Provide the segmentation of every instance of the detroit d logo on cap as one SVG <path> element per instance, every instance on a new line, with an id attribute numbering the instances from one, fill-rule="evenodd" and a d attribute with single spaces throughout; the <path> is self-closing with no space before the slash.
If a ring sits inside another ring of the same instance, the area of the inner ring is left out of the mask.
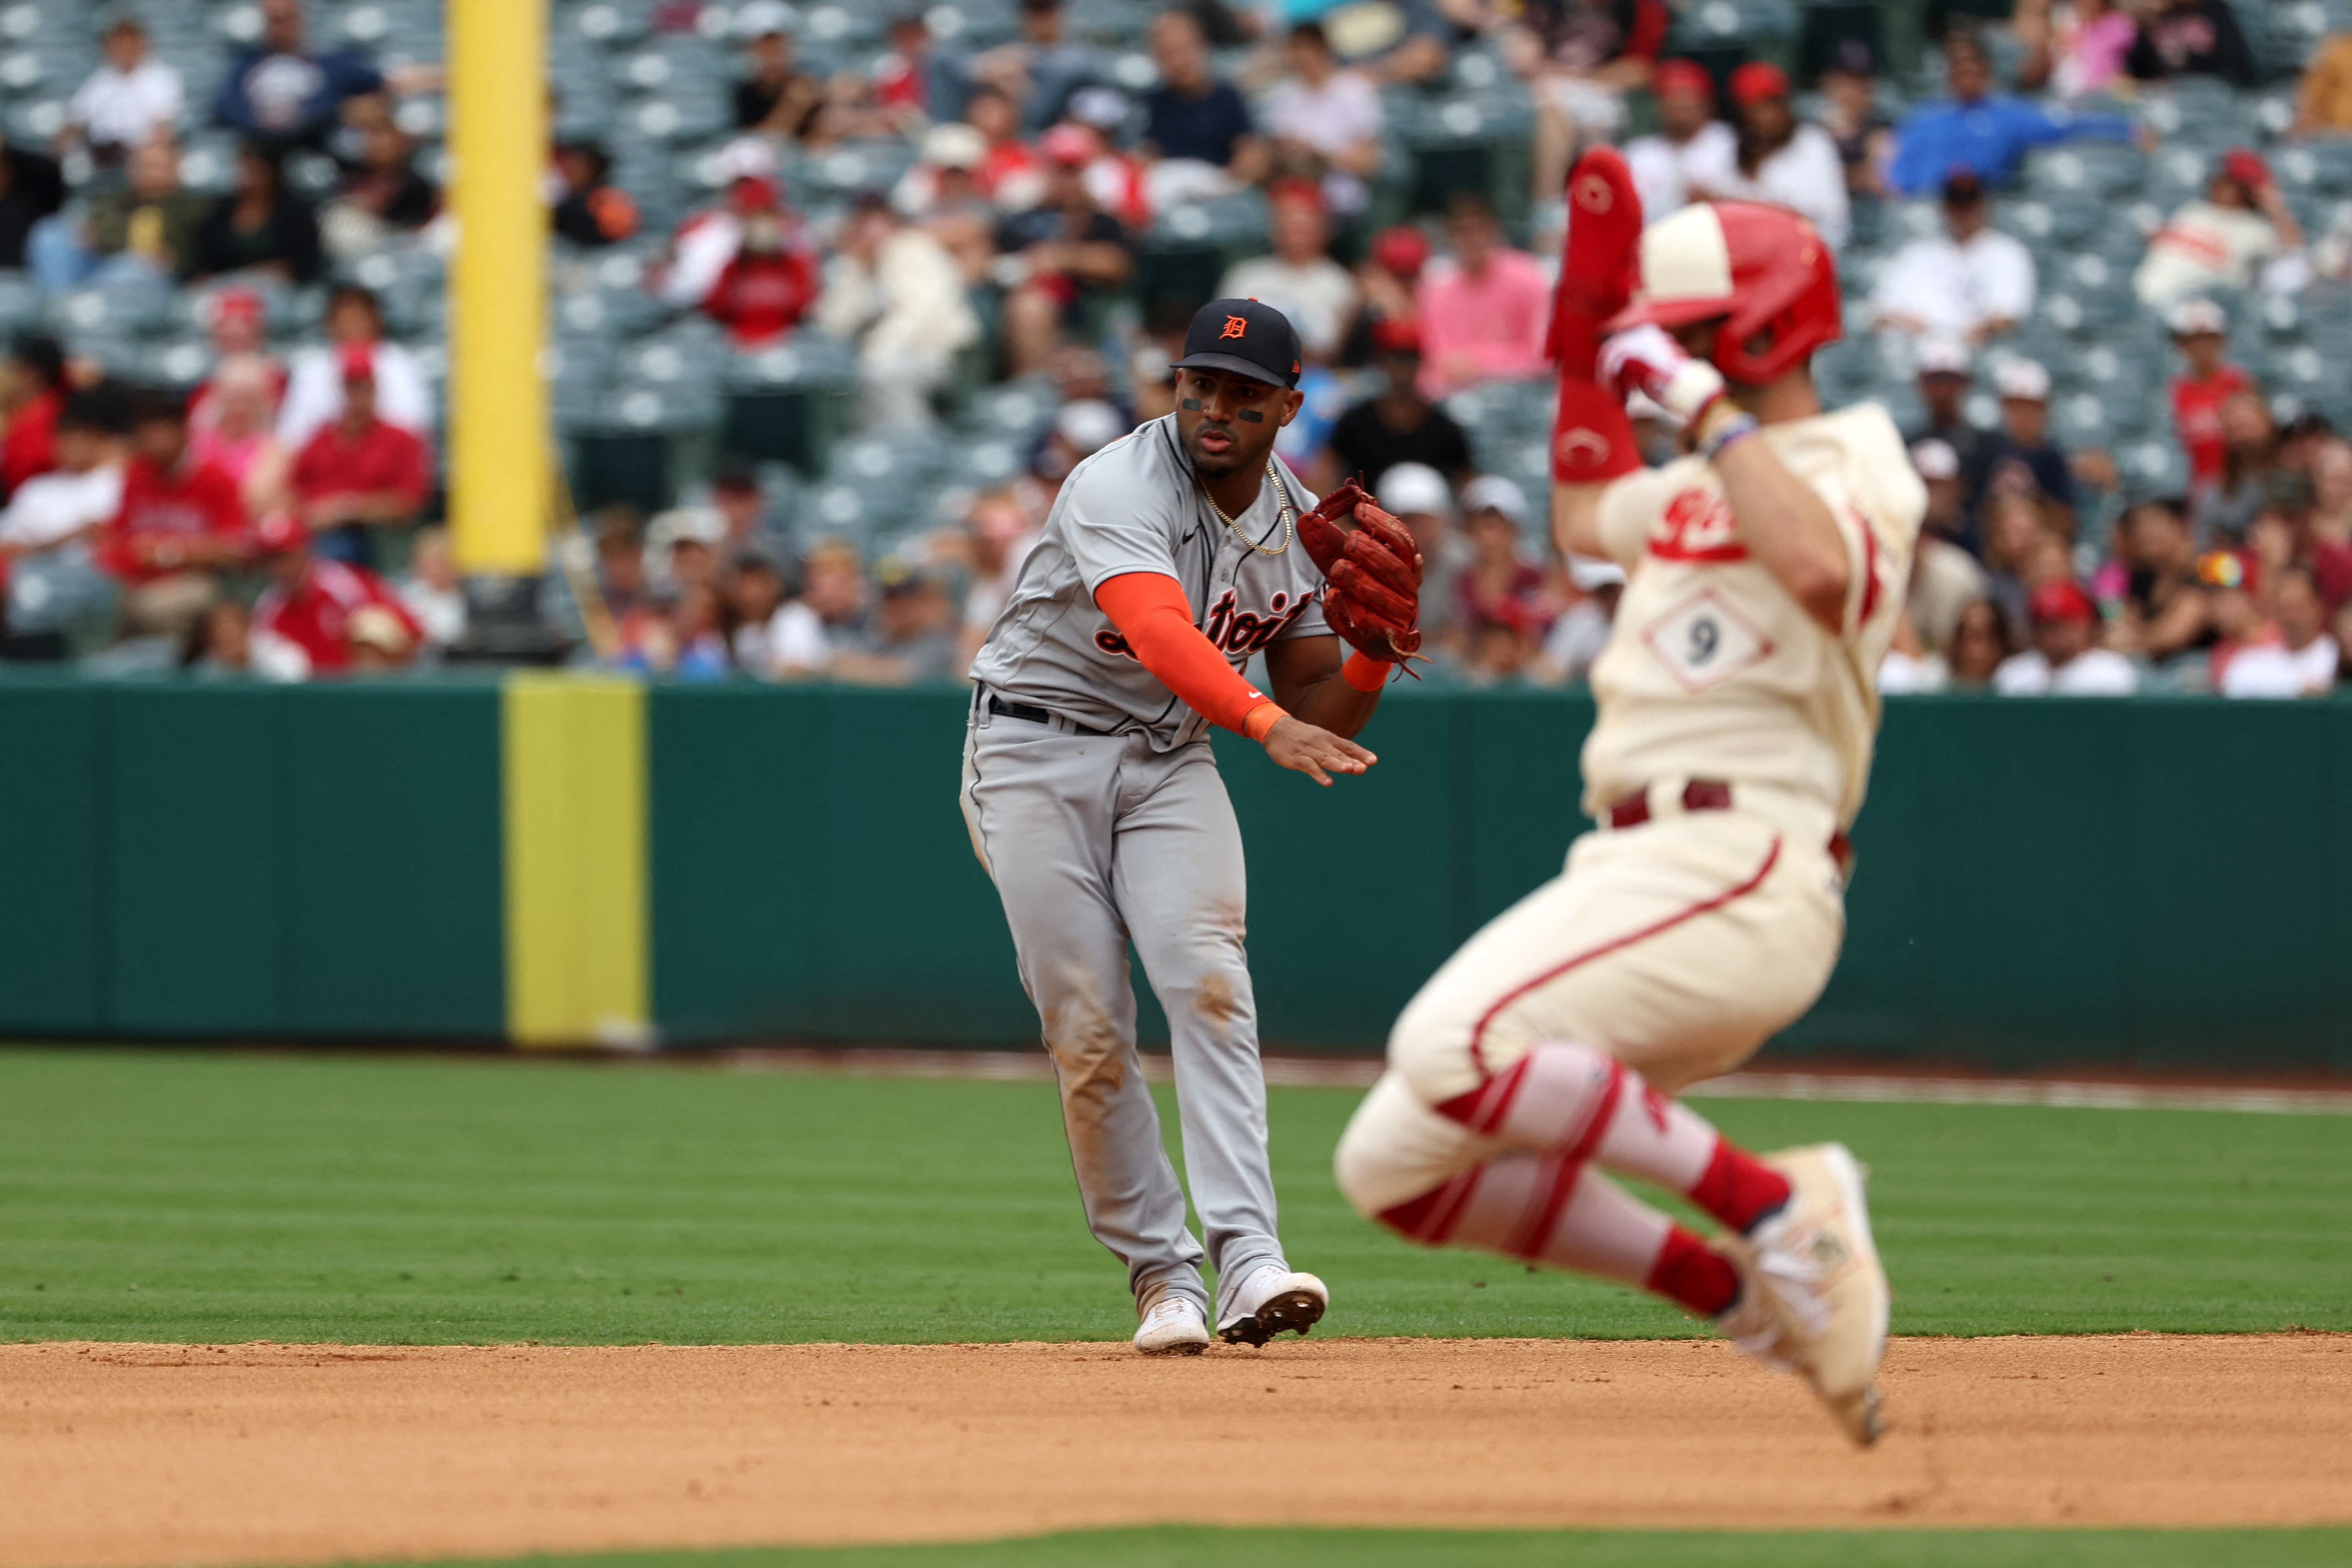
<path id="1" fill-rule="evenodd" d="M 1243 339 L 1245 335 L 1246 319 L 1239 315 L 1228 315 L 1225 319 L 1223 331 L 1220 335 L 1221 339 Z"/>

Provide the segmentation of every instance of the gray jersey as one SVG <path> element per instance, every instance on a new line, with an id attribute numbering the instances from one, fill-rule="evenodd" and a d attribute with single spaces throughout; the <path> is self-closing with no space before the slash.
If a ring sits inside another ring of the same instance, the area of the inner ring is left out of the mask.
<path id="1" fill-rule="evenodd" d="M 1317 500 L 1276 458 L 1281 486 L 1263 481 L 1254 503 L 1227 528 L 1196 480 L 1171 416 L 1146 425 L 1080 462 L 1064 483 L 1041 535 L 970 672 L 972 679 L 1013 700 L 1034 704 L 1095 729 L 1147 733 L 1153 750 L 1164 752 L 1203 736 L 1208 725 L 1137 660 L 1093 596 L 1104 581 L 1141 571 L 1172 576 L 1181 584 L 1200 630 L 1239 668 L 1274 640 L 1328 632 L 1322 610 L 1323 579 L 1306 551 L 1288 536 L 1280 506 L 1286 498 L 1296 516 Z"/>

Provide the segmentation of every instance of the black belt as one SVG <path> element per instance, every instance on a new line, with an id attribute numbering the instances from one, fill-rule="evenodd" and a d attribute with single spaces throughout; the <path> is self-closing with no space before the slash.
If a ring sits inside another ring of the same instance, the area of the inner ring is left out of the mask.
<path id="1" fill-rule="evenodd" d="M 1059 716 L 1042 707 L 1008 700 L 991 692 L 986 699 L 987 709 L 993 714 L 1049 726 L 1058 720 L 1076 732 L 1091 736 L 1108 736 L 1113 731 L 1089 726 L 1064 716 Z"/>

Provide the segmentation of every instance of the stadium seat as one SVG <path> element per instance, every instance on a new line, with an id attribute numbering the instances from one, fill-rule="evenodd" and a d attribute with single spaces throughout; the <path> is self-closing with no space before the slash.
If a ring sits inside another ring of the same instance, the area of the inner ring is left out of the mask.
<path id="1" fill-rule="evenodd" d="M 2075 142 L 2033 152 L 2026 158 L 2023 184 L 2030 193 L 2053 203 L 2111 199 L 2137 191 L 2146 160 L 2137 148 L 2119 142 Z"/>

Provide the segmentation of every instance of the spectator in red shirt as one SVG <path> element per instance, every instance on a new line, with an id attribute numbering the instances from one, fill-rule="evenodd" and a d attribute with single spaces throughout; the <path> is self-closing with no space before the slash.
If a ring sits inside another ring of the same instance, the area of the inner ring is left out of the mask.
<path id="1" fill-rule="evenodd" d="M 18 339 L 0 370 L 5 373 L 5 385 L 0 385 L 0 395 L 7 408 L 5 435 L 0 435 L 0 500 L 12 494 L 20 483 L 56 467 L 55 430 L 67 391 L 64 353 L 57 341 L 43 334 Z"/>
<path id="2" fill-rule="evenodd" d="M 252 663 L 258 672 L 276 679 L 302 679 L 313 675 L 394 667 L 412 661 L 423 639 L 418 621 L 386 583 L 366 569 L 314 553 L 310 533 L 299 518 L 282 512 L 262 522 L 257 540 L 271 582 L 255 605 L 251 626 Z"/>
<path id="3" fill-rule="evenodd" d="M 782 215 L 772 209 L 747 213 L 741 220 L 741 247 L 723 269 L 702 303 L 705 312 L 727 327 L 738 345 L 748 349 L 771 342 L 790 331 L 814 303 L 820 283 L 817 259 L 805 248 L 789 242 Z"/>
<path id="4" fill-rule="evenodd" d="M 2192 489 L 2204 490 L 2221 480 L 2227 453 L 2221 409 L 2231 396 L 2252 385 L 2245 373 L 2225 362 L 2227 317 L 2222 306 L 2207 300 L 2191 300 L 2176 306 L 2167 318 L 2173 338 L 2186 363 L 2185 372 L 2172 382 L 2170 392 L 2174 423 L 2189 463 Z"/>
<path id="5" fill-rule="evenodd" d="M 139 395 L 132 411 L 132 458 L 126 471 L 121 510 L 102 531 L 100 563 L 125 584 L 122 607 L 126 629 L 133 633 L 183 636 L 220 595 L 218 574 L 246 559 L 249 544 L 247 519 L 234 479 L 191 450 L 184 406 L 176 394 L 157 388 Z"/>
<path id="6" fill-rule="evenodd" d="M 303 521 L 317 532 L 319 554 L 351 565 L 371 565 L 373 559 L 373 528 L 408 526 L 415 521 L 433 488 L 432 458 L 424 442 L 416 436 L 377 416 L 373 345 L 352 342 L 341 351 L 344 405 L 339 417 L 313 435 L 295 460 L 291 482 Z"/>

